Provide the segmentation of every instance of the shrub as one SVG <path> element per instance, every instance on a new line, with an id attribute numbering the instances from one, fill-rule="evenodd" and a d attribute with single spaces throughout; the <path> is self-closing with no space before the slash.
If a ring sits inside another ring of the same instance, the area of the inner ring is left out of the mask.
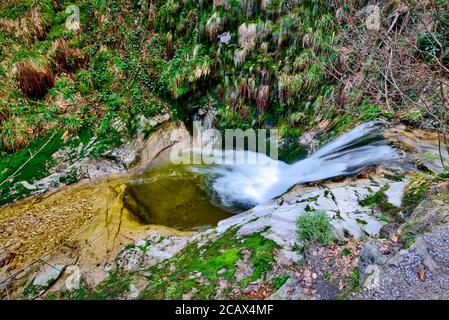
<path id="1" fill-rule="evenodd" d="M 318 242 L 323 245 L 327 245 L 334 241 L 335 237 L 332 226 L 330 223 L 330 219 L 325 211 L 318 210 L 306 213 L 299 216 L 296 222 L 297 229 L 297 233 L 300 240 L 305 241 L 314 242 Z"/>

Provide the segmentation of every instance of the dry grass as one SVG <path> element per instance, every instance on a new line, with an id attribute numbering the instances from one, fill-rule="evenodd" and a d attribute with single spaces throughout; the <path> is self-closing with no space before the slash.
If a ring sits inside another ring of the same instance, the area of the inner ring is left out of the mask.
<path id="1" fill-rule="evenodd" d="M 2 31 L 17 38 L 19 38 L 26 43 L 29 43 L 35 39 L 32 38 L 42 39 L 45 37 L 47 30 L 47 26 L 42 19 L 42 15 L 40 7 L 36 7 L 29 11 L 28 15 L 16 20 L 9 19 L 5 18 L 0 18 L 0 31 Z"/>
<path id="2" fill-rule="evenodd" d="M 267 110 L 269 105 L 268 103 L 269 101 L 269 87 L 268 85 L 265 85 L 261 86 L 258 92 L 256 103 L 257 109 L 262 112 Z"/>
<path id="3" fill-rule="evenodd" d="M 85 64 L 85 59 L 79 49 L 75 48 L 69 47 L 64 39 L 60 38 L 53 42 L 52 47 L 53 45 L 53 54 L 56 64 L 58 72 L 72 73 L 78 69 L 83 67 Z"/>
<path id="4" fill-rule="evenodd" d="M 215 38 L 216 38 L 223 27 L 223 22 L 219 15 L 216 13 L 214 13 L 208 20 L 206 24 L 206 28 L 208 32 L 210 37 L 214 39 Z"/>
<path id="5" fill-rule="evenodd" d="M 23 93 L 27 96 L 31 98 L 35 98 L 39 99 L 44 97 L 48 91 L 54 84 L 54 77 L 51 69 L 49 65 L 38 66 L 35 62 L 31 61 L 22 61 L 17 64 L 17 71 L 18 83 L 19 87 Z"/>
<path id="6" fill-rule="evenodd" d="M 171 60 L 173 57 L 173 43 L 172 34 L 169 32 L 166 37 L 166 58 L 167 60 Z"/>
<path id="7" fill-rule="evenodd" d="M 244 24 L 240 25 L 238 29 L 238 36 L 239 36 L 238 40 L 241 47 L 247 52 L 248 52 L 253 49 L 256 45 L 257 37 L 257 25 L 254 23 L 248 25 Z"/>

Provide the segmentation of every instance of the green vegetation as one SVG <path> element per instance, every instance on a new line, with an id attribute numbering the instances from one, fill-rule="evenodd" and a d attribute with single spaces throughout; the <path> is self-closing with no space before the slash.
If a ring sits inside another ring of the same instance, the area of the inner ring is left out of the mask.
<path id="1" fill-rule="evenodd" d="M 131 124 L 140 113 L 149 116 L 171 109 L 174 114 L 189 115 L 202 105 L 216 107 L 219 111 L 218 126 L 244 128 L 265 123 L 286 128 L 285 135 L 294 137 L 299 134 L 298 125 L 310 122 L 307 116 L 332 95 L 332 84 L 325 69 L 337 60 L 332 47 L 335 34 L 332 8 L 317 1 L 308 1 L 278 10 L 280 4 L 276 2 L 266 7 L 257 2 L 249 2 L 243 6 L 237 1 L 215 4 L 164 0 L 156 3 L 138 2 L 131 0 L 58 2 L 25 0 L 1 5 L 0 44 L 2 59 L 1 72 L 7 76 L 1 79 L 0 134 L 1 150 L 12 153 L 24 147 L 37 137 L 45 135 L 52 128 L 75 132 L 89 127 L 103 133 L 115 117 Z M 54 80 L 38 88 L 33 85 L 27 92 L 20 85 L 20 75 L 13 72 L 14 63 L 28 62 L 26 70 L 40 77 L 35 65 L 44 66 Z M 70 3 L 80 7 L 81 29 L 76 32 L 65 30 L 66 8 Z M 22 17 L 29 27 L 26 31 L 16 32 L 21 27 L 12 22 Z M 229 30 L 230 42 L 220 44 L 216 37 Z M 182 102 L 181 111 L 178 102 Z"/>
<path id="2" fill-rule="evenodd" d="M 144 299 L 179 299 L 186 294 L 191 294 L 193 299 L 210 299 L 216 294 L 219 281 L 225 280 L 229 281 L 227 290 L 240 286 L 244 287 L 251 281 L 265 278 L 272 267 L 273 259 L 273 251 L 277 246 L 274 242 L 256 234 L 241 238 L 237 237 L 235 229 L 226 231 L 218 240 L 207 243 L 200 248 L 196 242 L 190 244 L 173 257 L 149 268 L 143 274 L 147 277 L 148 285 L 139 298 Z M 74 299 L 111 299 L 120 297 L 129 290 L 129 283 L 138 276 L 143 277 L 141 273 L 129 273 L 123 274 L 113 273 L 97 287 L 93 289 L 83 288 L 71 293 L 66 293 L 64 297 Z M 243 257 L 243 250 L 250 250 L 250 259 L 254 272 L 249 278 L 237 283 L 234 277 L 237 267 L 236 262 Z M 271 280 L 275 284 L 280 285 L 289 278 L 282 277 Z"/>
<path id="3" fill-rule="evenodd" d="M 299 216 L 296 223 L 297 227 L 297 232 L 298 236 L 301 241 L 312 242 L 318 242 L 323 245 L 327 245 L 334 241 L 335 237 L 332 226 L 330 223 L 330 219 L 325 211 L 313 211 L 309 212 L 305 212 Z"/>
<path id="4" fill-rule="evenodd" d="M 20 151 L 57 130 L 71 137 L 90 131 L 104 139 L 95 148 L 93 155 L 100 156 L 109 148 L 120 143 L 124 135 L 135 134 L 139 117 L 169 112 L 180 119 L 190 119 L 200 107 L 215 108 L 219 112 L 214 124 L 219 128 L 277 127 L 286 144 L 279 154 L 282 159 L 293 161 L 306 155 L 306 149 L 298 147 L 298 139 L 311 129 L 330 135 L 342 133 L 358 122 L 382 118 L 390 120 L 398 118 L 416 125 L 430 117 L 425 110 L 410 107 L 404 98 L 384 99 L 384 90 L 391 91 L 391 96 L 397 96 L 378 73 L 372 74 L 373 61 L 357 51 L 358 38 L 354 31 L 362 29 L 360 21 L 351 15 L 361 9 L 357 4 L 338 4 L 316 0 L 298 1 L 279 0 L 269 1 L 238 0 L 206 2 L 176 0 L 144 1 L 129 0 L 91 1 L 12 0 L 0 5 L 0 156 L 23 158 Z M 444 1 L 436 1 L 439 11 L 414 2 L 413 19 L 407 19 L 408 28 L 415 32 L 422 13 L 435 12 L 434 31 L 416 34 L 418 49 L 400 47 L 402 52 L 409 51 L 433 66 L 439 63 L 434 58 L 444 53 L 442 60 L 446 62 L 448 38 L 447 16 L 449 11 Z M 78 5 L 80 14 L 80 30 L 67 30 L 65 24 L 69 14 L 64 10 L 70 5 Z M 125 129 L 119 133 L 111 125 L 119 118 Z M 372 81 L 382 82 L 382 93 L 377 93 L 371 86 Z M 385 5 L 384 16 L 394 16 L 394 6 Z M 32 162 L 37 172 L 45 166 L 45 162 Z M 354 38 L 349 44 L 344 41 L 346 32 Z M 431 98 L 438 107 L 437 96 Z M 412 91 L 410 100 L 417 99 Z M 372 46 L 379 46 L 378 41 L 373 41 Z"/>
<path id="5" fill-rule="evenodd" d="M 36 298 L 42 291 L 46 289 L 45 287 L 38 286 L 33 284 L 33 282 L 30 282 L 24 287 L 23 292 L 23 297 L 24 299 L 28 299 L 30 300 Z"/>
<path id="6" fill-rule="evenodd" d="M 288 280 L 291 277 L 287 275 L 280 275 L 278 276 L 277 276 L 272 279 L 272 283 L 273 287 L 275 290 L 279 290 Z"/>
<path id="7" fill-rule="evenodd" d="M 22 181 L 32 182 L 37 179 L 43 178 L 48 174 L 48 170 L 53 166 L 54 162 L 51 155 L 65 144 L 61 138 L 61 132 L 55 131 L 54 133 L 50 133 L 46 136 L 35 140 L 26 148 L 15 153 L 4 157 L 0 159 L 0 205 L 15 199 L 21 198 L 22 196 L 30 194 L 32 190 L 27 189 L 21 184 L 16 183 Z"/>
<path id="8" fill-rule="evenodd" d="M 417 45 L 420 51 L 420 55 L 428 64 L 436 64 L 441 61 L 446 67 L 449 66 L 449 4 L 443 0 L 438 0 L 437 3 L 441 6 L 441 10 L 433 16 L 435 27 L 431 38 L 426 34 L 422 34 L 417 41 Z"/>
<path id="9" fill-rule="evenodd" d="M 347 277 L 346 282 L 347 280 L 347 286 L 343 292 L 339 295 L 338 300 L 346 300 L 350 295 L 363 289 L 363 285 L 360 280 L 360 273 L 358 268 L 356 266 Z"/>
<path id="10" fill-rule="evenodd" d="M 64 139 L 64 132 L 60 130 L 54 130 L 41 137 L 35 139 L 26 147 L 12 154 L 8 154 L 0 159 L 0 205 L 11 202 L 24 197 L 30 195 L 33 190 L 25 187 L 24 183 L 32 183 L 47 176 L 55 165 L 56 161 L 52 156 L 58 151 L 66 147 L 73 148 L 78 151 L 71 155 L 72 160 L 86 156 L 95 158 L 101 156 L 107 151 L 121 143 L 121 135 L 111 127 L 106 134 L 99 135 L 94 138 L 94 132 L 91 130 L 80 131 L 79 134 L 66 141 Z M 75 169 L 60 178 L 59 183 L 67 184 L 71 184 L 77 181 L 77 173 Z M 65 152 L 63 156 L 68 156 Z"/>
<path id="11" fill-rule="evenodd" d="M 397 222 L 404 222 L 404 218 L 400 215 L 401 209 L 395 206 L 388 201 L 388 198 L 385 193 L 389 187 L 388 183 L 378 191 L 373 194 L 368 196 L 359 202 L 362 206 L 373 207 L 377 208 L 381 213 L 387 215 Z M 381 215 L 381 220 L 386 221 L 390 221 L 385 215 Z"/>
<path id="12" fill-rule="evenodd" d="M 424 200 L 428 191 L 428 185 L 424 184 L 422 185 L 418 185 L 407 189 L 404 194 L 402 200 L 402 210 L 406 216 L 410 216 L 418 206 L 422 200 Z"/>

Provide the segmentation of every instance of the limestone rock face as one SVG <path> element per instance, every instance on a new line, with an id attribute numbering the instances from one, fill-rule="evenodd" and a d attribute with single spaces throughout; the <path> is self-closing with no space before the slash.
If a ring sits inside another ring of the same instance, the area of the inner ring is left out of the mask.
<path id="1" fill-rule="evenodd" d="M 139 269 L 143 260 L 144 254 L 144 253 L 141 249 L 137 248 L 133 248 L 129 249 L 125 249 L 118 257 L 116 261 L 117 261 L 117 268 L 119 272 L 135 271 Z"/>
<path id="2" fill-rule="evenodd" d="M 44 287 L 46 288 L 47 287 L 55 281 L 59 276 L 63 270 L 65 266 L 63 265 L 57 265 L 53 266 L 49 266 L 41 272 L 34 278 L 33 283 L 36 286 Z"/>
<path id="3" fill-rule="evenodd" d="M 154 237 L 147 240 L 149 241 L 150 249 L 145 253 L 143 264 L 146 266 L 154 265 L 164 260 L 173 257 L 177 253 L 183 249 L 188 243 L 189 237 L 171 237 L 164 239 L 160 239 L 156 242 Z"/>
<path id="4" fill-rule="evenodd" d="M 125 138 L 121 145 L 110 150 L 105 151 L 102 156 L 93 158 L 89 156 L 97 141 L 97 137 L 93 137 L 85 145 L 82 143 L 76 147 L 66 147 L 57 151 L 52 155 L 52 159 L 55 163 L 47 177 L 36 181 L 22 181 L 18 182 L 26 189 L 31 190 L 31 195 L 38 195 L 59 187 L 82 180 L 87 180 L 92 181 L 108 175 L 124 174 L 131 167 L 140 163 L 145 163 L 151 161 L 169 146 L 179 142 L 190 135 L 182 125 L 176 130 L 169 126 L 164 133 L 168 134 L 168 138 L 162 139 L 159 133 L 157 138 L 149 139 L 151 141 L 145 141 L 145 137 L 144 130 L 155 130 L 161 125 L 167 122 L 172 118 L 169 112 L 148 119 L 142 116 L 139 121 L 137 134 L 131 138 Z M 113 125 L 120 133 L 124 124 L 117 120 Z M 159 141 L 156 145 L 153 141 Z"/>
<path id="5" fill-rule="evenodd" d="M 385 135 L 387 139 L 388 139 L 399 148 L 407 153 L 407 156 L 417 162 L 422 166 L 432 171 L 437 172 L 441 171 L 442 165 L 439 158 L 438 133 L 416 129 L 411 130 L 411 129 L 403 125 L 388 129 Z M 441 151 L 442 155 L 445 159 L 449 159 L 449 156 L 446 149 L 442 147 Z"/>
<path id="6" fill-rule="evenodd" d="M 400 202 L 405 186 L 405 182 L 395 182 L 384 179 L 374 182 L 368 179 L 362 179 L 349 184 L 343 183 L 329 183 L 315 187 L 304 187 L 298 186 L 278 199 L 269 202 L 258 206 L 246 212 L 222 221 L 218 224 L 218 230 L 224 230 L 232 226 L 240 225 L 239 235 L 249 234 L 267 229 L 263 234 L 269 239 L 273 240 L 280 245 L 290 249 L 296 245 L 296 220 L 300 215 L 312 210 L 323 210 L 329 215 L 336 234 L 341 240 L 352 236 L 358 239 L 368 236 L 378 236 L 381 229 L 386 222 L 380 221 L 380 213 L 373 208 L 364 206 L 359 203 L 366 197 L 378 191 L 386 185 L 392 190 L 389 198 L 396 204 Z"/>

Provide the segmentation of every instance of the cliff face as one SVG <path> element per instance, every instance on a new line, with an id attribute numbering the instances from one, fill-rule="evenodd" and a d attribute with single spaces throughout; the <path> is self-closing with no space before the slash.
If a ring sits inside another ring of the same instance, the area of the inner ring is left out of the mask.
<path id="1" fill-rule="evenodd" d="M 171 113 L 182 119 L 201 118 L 207 110 L 215 109 L 213 123 L 218 128 L 277 127 L 287 146 L 280 156 L 293 161 L 300 153 L 296 143 L 328 131 L 341 133 L 358 122 L 378 118 L 397 119 L 414 125 L 446 131 L 447 83 L 448 8 L 446 2 L 383 1 L 373 7 L 369 1 L 302 1 L 290 0 L 256 1 L 245 0 L 201 1 L 80 1 L 71 6 L 64 1 L 27 1 L 4 2 L 0 8 L 0 100 L 1 204 L 30 194 L 28 189 L 17 183 L 21 181 L 32 183 L 49 175 L 55 164 L 47 158 L 68 145 L 85 145 L 94 137 L 88 153 L 93 158 L 103 157 L 108 150 L 124 142 L 127 135 L 134 135 L 142 117 Z M 34 156 L 27 162 L 30 151 Z"/>

